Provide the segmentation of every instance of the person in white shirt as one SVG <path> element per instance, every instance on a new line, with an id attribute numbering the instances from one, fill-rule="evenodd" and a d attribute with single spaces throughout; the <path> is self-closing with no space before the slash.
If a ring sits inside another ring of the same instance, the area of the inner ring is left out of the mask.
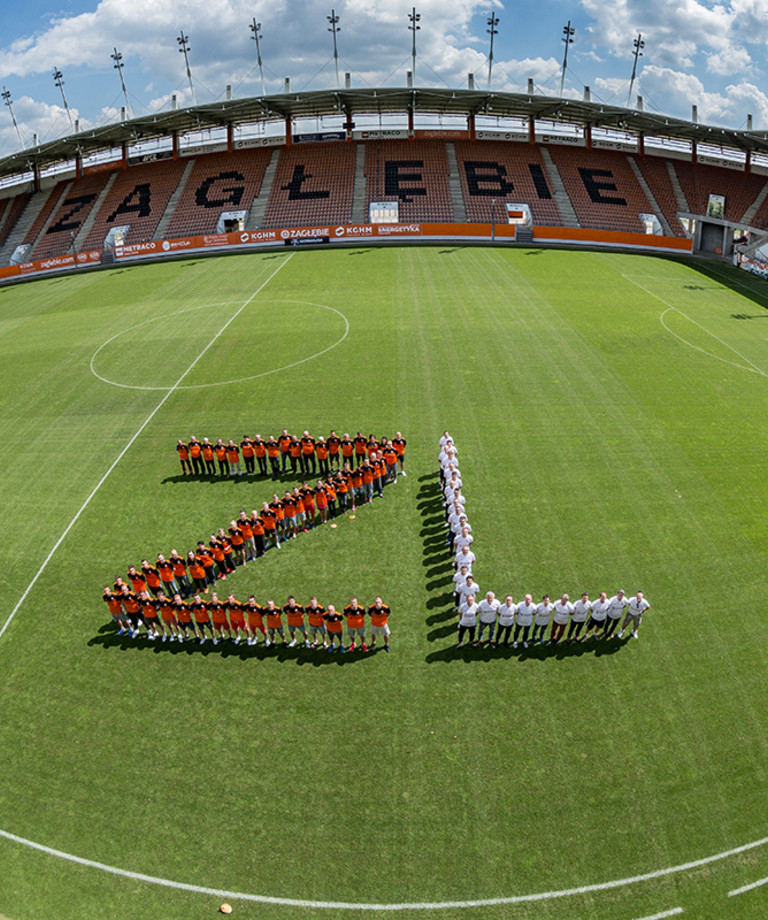
<path id="1" fill-rule="evenodd" d="M 496 644 L 499 645 L 509 646 L 509 640 L 515 617 L 517 611 L 517 607 L 514 602 L 512 595 L 507 595 L 498 609 L 498 623 Z M 502 633 L 504 637 L 502 641 Z"/>
<path id="2" fill-rule="evenodd" d="M 465 633 L 469 633 L 469 644 L 475 644 L 475 633 L 478 611 L 478 606 L 473 595 L 469 595 L 461 606 L 459 612 L 460 617 L 459 622 L 459 635 L 457 647 L 462 647 Z"/>
<path id="3" fill-rule="evenodd" d="M 592 603 L 592 608 L 590 617 L 587 623 L 585 634 L 581 641 L 585 641 L 590 638 L 594 632 L 596 638 L 598 633 L 604 630 L 605 626 L 607 608 L 608 604 L 606 592 L 601 592 L 598 599 Z"/>
<path id="4" fill-rule="evenodd" d="M 572 641 L 579 641 L 579 637 L 582 629 L 592 609 L 592 603 L 587 592 L 584 592 L 579 600 L 574 603 L 574 610 L 569 627 L 566 641 L 566 645 Z"/>
<path id="5" fill-rule="evenodd" d="M 449 432 L 445 430 L 439 441 L 440 448 L 444 448 L 445 444 L 449 442 L 453 443 L 453 440 Z"/>
<path id="6" fill-rule="evenodd" d="M 493 646 L 493 640 L 500 603 L 495 597 L 494 592 L 488 591 L 484 599 L 478 605 L 479 621 L 478 644 L 482 642 L 485 629 L 488 628 L 488 644 Z"/>
<path id="7" fill-rule="evenodd" d="M 466 602 L 468 596 L 470 595 L 474 598 L 479 592 L 479 587 L 475 581 L 470 570 L 467 575 L 464 583 L 459 590 L 461 597 L 461 601 L 459 605 L 460 606 Z"/>
<path id="8" fill-rule="evenodd" d="M 606 609 L 607 617 L 604 638 L 612 636 L 628 604 L 628 600 L 623 590 L 619 590 L 616 595 L 610 598 Z"/>
<path id="9" fill-rule="evenodd" d="M 455 545 L 457 553 L 463 546 L 471 547 L 474 539 L 467 528 L 463 527 L 455 539 Z"/>
<path id="10" fill-rule="evenodd" d="M 617 637 L 621 639 L 624 631 L 628 625 L 632 625 L 631 637 L 638 639 L 638 631 L 643 613 L 650 608 L 649 602 L 645 599 L 642 591 L 638 591 L 635 597 L 629 599 L 625 617 Z"/>
<path id="11" fill-rule="evenodd" d="M 532 636 L 532 641 L 535 642 L 537 638 L 537 633 L 541 644 L 545 643 L 544 635 L 549 624 L 554 608 L 549 595 L 545 594 L 541 603 L 537 605 Z"/>
<path id="12" fill-rule="evenodd" d="M 550 636 L 550 642 L 555 642 L 560 646 L 566 625 L 568 625 L 569 620 L 574 611 L 574 605 L 570 603 L 568 594 L 564 594 L 561 598 L 554 606 L 552 629 Z"/>
<path id="13" fill-rule="evenodd" d="M 463 546 L 456 554 L 454 560 L 454 568 L 458 570 L 462 565 L 466 565 L 471 573 L 476 556 L 469 546 Z"/>
<path id="14" fill-rule="evenodd" d="M 461 593 L 461 589 L 466 582 L 466 578 L 469 571 L 467 565 L 462 565 L 457 573 L 453 577 L 454 588 L 455 610 L 458 611 L 462 596 Z"/>
<path id="15" fill-rule="evenodd" d="M 518 648 L 518 639 L 522 629 L 523 647 L 528 649 L 528 638 L 536 608 L 532 601 L 532 595 L 526 594 L 524 599 L 521 603 L 517 605 L 517 613 L 514 632 L 513 648 Z"/>

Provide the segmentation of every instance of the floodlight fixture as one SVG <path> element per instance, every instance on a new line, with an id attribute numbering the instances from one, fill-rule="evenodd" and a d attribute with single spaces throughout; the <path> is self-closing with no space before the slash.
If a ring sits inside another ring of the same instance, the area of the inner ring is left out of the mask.
<path id="1" fill-rule="evenodd" d="M 109 56 L 114 62 L 114 69 L 117 69 L 119 74 L 121 86 L 126 105 L 126 110 L 129 116 L 132 117 L 132 112 L 126 86 L 123 75 L 123 55 L 114 47 L 113 54 Z"/>
<path id="2" fill-rule="evenodd" d="M 410 24 L 408 28 L 412 33 L 412 78 L 415 82 L 416 58 L 416 32 L 421 28 L 418 24 L 421 19 L 421 14 L 417 13 L 415 7 L 414 7 L 408 17 Z"/>
<path id="3" fill-rule="evenodd" d="M 492 73 L 494 36 L 498 34 L 496 27 L 499 23 L 499 18 L 495 15 L 495 11 L 492 11 L 491 15 L 487 20 L 487 24 L 489 27 L 486 31 L 490 36 L 489 64 L 488 69 L 488 88 L 490 91 L 491 85 Z"/>
<path id="4" fill-rule="evenodd" d="M 642 35 L 640 32 L 633 43 L 634 48 L 633 55 L 634 59 L 627 101 L 627 107 L 629 107 L 631 103 L 631 98 L 637 70 L 638 58 L 642 56 L 645 43 L 642 39 Z"/>
<path id="5" fill-rule="evenodd" d="M 332 33 L 333 37 L 333 56 L 335 65 L 336 81 L 337 90 L 339 87 L 339 72 L 338 59 L 337 34 L 340 30 L 339 23 L 339 17 L 332 8 L 331 15 L 326 17 L 327 20 L 330 24 L 328 31 Z"/>
<path id="6" fill-rule="evenodd" d="M 54 83 L 60 90 L 63 102 L 71 127 L 74 129 L 73 121 L 64 89 L 64 82 L 63 75 L 60 69 L 54 66 L 53 73 Z"/>
<path id="7" fill-rule="evenodd" d="M 573 36 L 575 33 L 575 28 L 571 26 L 571 21 L 569 20 L 566 26 L 563 27 L 563 38 L 561 39 L 564 44 L 564 52 L 560 88 L 560 96 L 563 96 L 565 76 L 567 67 L 567 61 L 569 45 L 573 43 Z"/>
<path id="8" fill-rule="evenodd" d="M 256 43 L 257 57 L 260 74 L 262 92 L 262 96 L 266 95 L 265 87 L 265 83 L 263 71 L 263 65 L 260 47 L 260 40 L 262 36 L 261 31 L 261 23 L 257 23 L 254 16 L 252 23 L 249 27 L 252 33 L 253 33 L 251 37 Z"/>
<path id="9" fill-rule="evenodd" d="M 186 67 L 186 71 L 191 93 L 193 105 L 197 105 L 196 96 L 192 79 L 191 70 L 189 60 L 189 36 L 185 35 L 182 28 L 179 35 L 176 40 L 179 45 L 179 52 L 183 54 Z"/>

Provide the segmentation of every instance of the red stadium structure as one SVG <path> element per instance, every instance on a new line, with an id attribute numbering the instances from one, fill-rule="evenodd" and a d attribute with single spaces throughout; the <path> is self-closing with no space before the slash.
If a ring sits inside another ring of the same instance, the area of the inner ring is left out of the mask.
<path id="1" fill-rule="evenodd" d="M 768 136 L 759 132 L 725 130 L 620 107 L 534 95 L 412 88 L 350 89 L 264 96 L 160 113 L 83 132 L 0 159 L 0 281 L 126 260 L 302 244 L 378 243 L 451 239 L 486 243 L 603 246 L 733 258 L 735 241 L 754 249 L 765 239 L 768 222 Z M 319 130 L 304 134 L 298 126 L 314 119 Z M 375 127 L 355 130 L 355 117 Z"/>

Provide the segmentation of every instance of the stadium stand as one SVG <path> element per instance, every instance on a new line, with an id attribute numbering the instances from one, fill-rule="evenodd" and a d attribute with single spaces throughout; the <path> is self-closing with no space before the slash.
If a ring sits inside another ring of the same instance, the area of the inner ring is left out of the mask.
<path id="1" fill-rule="evenodd" d="M 530 207 L 534 224 L 549 226 L 561 225 L 562 219 L 538 147 L 530 144 L 499 141 L 456 141 L 455 145 L 468 222 L 490 223 L 493 216 L 497 221 L 504 219 L 503 202 L 527 203 Z M 492 216 L 492 202 L 495 198 L 500 202 Z"/>
<path id="2" fill-rule="evenodd" d="M 444 141 L 432 140 L 379 140 L 367 142 L 365 164 L 366 185 L 368 202 L 398 200 L 400 222 L 450 222 L 454 220 L 448 182 L 449 168 Z"/>
<path id="3" fill-rule="evenodd" d="M 166 159 L 133 166 L 119 172 L 113 185 L 100 208 L 93 227 L 81 247 L 85 250 L 102 249 L 109 230 L 116 226 L 131 225 L 125 243 L 136 243 L 150 241 L 163 214 L 168 201 L 175 190 L 186 165 L 185 161 Z"/>
<path id="4" fill-rule="evenodd" d="M 48 224 L 53 211 L 59 202 L 66 188 L 71 182 L 71 180 L 61 180 L 50 191 L 47 198 L 26 234 L 23 241 L 25 245 L 33 245 L 43 230 Z"/>
<path id="5" fill-rule="evenodd" d="M 165 236 L 171 238 L 197 234 L 215 232 L 221 212 L 242 210 L 250 211 L 254 199 L 259 193 L 271 152 L 271 148 L 252 148 L 231 153 L 221 152 L 197 157 L 178 204 L 173 214 Z"/>
<path id="6" fill-rule="evenodd" d="M 347 223 L 351 221 L 357 143 L 327 142 L 297 144 L 281 150 L 263 224 L 264 228 L 322 225 L 328 223 Z"/>
<path id="7" fill-rule="evenodd" d="M 111 175 L 110 171 L 99 171 L 75 180 L 64 196 L 60 198 L 48 224 L 34 249 L 28 254 L 28 258 L 41 259 L 65 253 L 73 246 L 73 241 Z"/>
<path id="8" fill-rule="evenodd" d="M 685 234 L 677 215 L 679 209 L 677 200 L 670 177 L 666 159 L 652 155 L 634 156 L 635 163 L 651 189 L 657 203 L 668 223 L 671 231 L 678 236 L 684 236 Z"/>
<path id="9" fill-rule="evenodd" d="M 548 149 L 556 165 L 581 226 L 597 229 L 645 233 L 645 228 L 639 216 L 642 213 L 652 213 L 652 206 L 643 192 L 624 154 L 617 151 L 589 150 L 561 145 L 549 145 Z"/>
<path id="10" fill-rule="evenodd" d="M 0 201 L 0 248 L 4 245 L 17 221 L 20 217 L 31 197 L 31 193 L 23 193 L 16 196 Z"/>
<path id="11" fill-rule="evenodd" d="M 766 177 L 737 170 L 679 160 L 674 160 L 673 165 L 681 186 L 687 199 L 691 212 L 695 214 L 706 214 L 709 194 L 722 195 L 725 199 L 725 219 L 735 222 L 739 222 L 765 186 Z"/>

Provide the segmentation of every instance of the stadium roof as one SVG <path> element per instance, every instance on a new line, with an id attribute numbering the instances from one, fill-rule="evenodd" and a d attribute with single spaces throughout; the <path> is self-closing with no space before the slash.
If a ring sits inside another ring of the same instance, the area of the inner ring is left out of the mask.
<path id="1" fill-rule="evenodd" d="M 525 94 L 431 88 L 375 88 L 293 92 L 232 100 L 161 112 L 87 130 L 0 158 L 0 177 L 11 176 L 73 160 L 78 154 L 85 157 L 121 146 L 195 131 L 278 120 L 349 114 L 354 116 L 403 114 L 412 109 L 415 115 L 483 116 L 557 122 L 570 125 L 619 130 L 632 134 L 680 140 L 691 143 L 708 144 L 738 151 L 768 154 L 768 133 L 734 130 L 699 124 L 652 113 L 594 102 Z"/>

